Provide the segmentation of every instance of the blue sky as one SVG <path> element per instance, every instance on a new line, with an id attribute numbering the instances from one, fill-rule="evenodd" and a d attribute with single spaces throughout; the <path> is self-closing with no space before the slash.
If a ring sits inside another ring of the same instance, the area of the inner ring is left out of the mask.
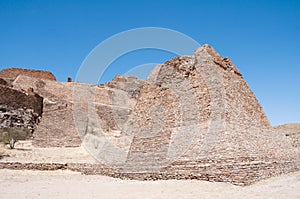
<path id="1" fill-rule="evenodd" d="M 201 44 L 207 43 L 213 46 L 221 55 L 230 57 L 237 66 L 262 105 L 268 117 L 273 125 L 300 122 L 300 77 L 300 49 L 300 1 L 295 0 L 271 1 L 249 1 L 245 0 L 219 1 L 208 1 L 194 0 L 178 1 L 174 0 L 158 1 L 82 1 L 76 0 L 70 1 L 46 0 L 40 1 L 0 0 L 0 69 L 8 67 L 18 67 L 47 70 L 53 72 L 59 81 L 65 81 L 68 76 L 75 77 L 80 65 L 91 50 L 104 40 L 115 34 L 132 28 L 149 27 L 160 27 L 169 28 L 183 33 L 191 37 Z M 108 81 L 115 75 L 124 73 L 134 66 L 146 63 L 162 63 L 174 56 L 174 54 L 158 50 L 148 50 L 132 52 L 115 61 L 105 75 L 103 81 Z"/>

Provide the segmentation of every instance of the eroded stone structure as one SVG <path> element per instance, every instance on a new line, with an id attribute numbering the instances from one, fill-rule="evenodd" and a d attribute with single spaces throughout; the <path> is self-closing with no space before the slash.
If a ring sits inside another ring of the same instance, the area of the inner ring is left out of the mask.
<path id="1" fill-rule="evenodd" d="M 19 75 L 23 75 L 35 78 L 43 79 L 48 80 L 56 81 L 56 79 L 54 75 L 50 72 L 37 70 L 33 70 L 17 68 L 8 68 L 0 71 L 0 78 L 2 78 L 9 82 L 11 82 L 15 80 Z"/>
<path id="2" fill-rule="evenodd" d="M 5 128 L 20 128 L 27 129 L 31 132 L 33 132 L 37 125 L 42 114 L 43 104 L 43 98 L 36 94 L 32 93 L 27 93 L 20 91 L 16 90 L 2 84 L 0 87 L 0 129 Z"/>
<path id="3" fill-rule="evenodd" d="M 295 147 L 296 147 L 300 148 L 300 124 L 284 124 L 286 125 L 281 125 L 273 127 L 274 131 L 276 131 L 283 134 L 291 140 L 292 140 L 294 148 Z"/>
<path id="4" fill-rule="evenodd" d="M 85 146 L 101 164 L 99 172 L 96 166 L 85 173 L 99 173 L 119 177 L 125 177 L 144 180 L 149 179 L 199 179 L 213 181 L 223 181 L 241 185 L 248 184 L 267 177 L 282 173 L 298 170 L 300 166 L 300 157 L 299 148 L 293 147 L 291 141 L 282 134 L 273 131 L 268 120 L 255 96 L 250 89 L 237 68 L 228 58 L 222 58 L 211 46 L 205 45 L 195 51 L 193 56 L 177 57 L 155 68 L 146 81 L 139 80 L 134 77 L 118 76 L 111 82 L 103 85 L 91 85 L 74 82 L 56 82 L 30 76 L 19 75 L 12 83 L 13 89 L 24 90 L 31 89 L 43 97 L 43 117 L 35 133 L 35 144 L 42 147 L 61 146 L 78 146 L 83 142 Z M 109 168 L 106 172 L 102 172 L 104 167 Z"/>

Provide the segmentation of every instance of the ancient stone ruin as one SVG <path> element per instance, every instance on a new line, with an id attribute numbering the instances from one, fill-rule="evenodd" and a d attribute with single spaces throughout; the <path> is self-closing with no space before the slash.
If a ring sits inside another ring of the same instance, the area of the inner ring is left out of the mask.
<path id="1" fill-rule="evenodd" d="M 296 147 L 300 148 L 300 124 L 284 124 L 286 125 L 281 125 L 273 127 L 274 131 L 276 131 L 283 134 L 287 137 L 292 141 L 294 147 Z"/>
<path id="2" fill-rule="evenodd" d="M 14 89 L 4 85 L 0 85 L 0 128 L 24 128 L 32 132 L 33 132 L 37 125 L 42 114 L 43 104 L 43 98 L 38 95 L 33 93 L 31 94 L 26 93 Z"/>
<path id="3" fill-rule="evenodd" d="M 9 82 L 11 82 L 21 74 L 24 75 L 35 78 L 43 79 L 48 80 L 56 81 L 56 79 L 54 75 L 50 72 L 36 70 L 32 70 L 17 68 L 9 68 L 5 69 L 4 68 L 1 72 L 0 70 L 0 78 L 2 78 Z"/>
<path id="4" fill-rule="evenodd" d="M 178 57 L 156 67 L 145 81 L 134 77 L 118 76 L 111 81 L 103 85 L 90 85 L 71 81 L 65 82 L 58 82 L 48 73 L 41 73 L 37 76 L 22 71 L 12 73 L 0 72 L 0 76 L 5 82 L 9 82 L 14 90 L 25 91 L 29 89 L 43 98 L 42 118 L 34 133 L 34 145 L 40 147 L 76 147 L 82 145 L 99 161 L 99 165 L 93 165 L 86 173 L 97 173 L 120 177 L 144 180 L 159 179 L 198 179 L 212 181 L 221 181 L 241 185 L 249 184 L 261 179 L 283 173 L 299 170 L 300 166 L 300 152 L 285 135 L 273 130 L 262 108 L 235 65 L 227 58 L 222 58 L 211 46 L 205 45 L 195 51 L 195 55 Z"/>

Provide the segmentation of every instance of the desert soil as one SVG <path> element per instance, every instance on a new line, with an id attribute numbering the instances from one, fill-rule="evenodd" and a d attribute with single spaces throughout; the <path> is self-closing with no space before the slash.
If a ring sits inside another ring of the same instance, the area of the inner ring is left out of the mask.
<path id="1" fill-rule="evenodd" d="M 161 198 L 231 198 L 279 198 L 300 199 L 300 171 L 268 179 L 246 187 L 235 186 L 228 183 L 215 183 L 203 181 L 191 180 L 180 181 L 176 180 L 158 181 L 145 181 L 123 180 L 98 175 L 92 176 L 83 175 L 79 173 L 66 170 L 48 171 L 12 170 L 2 169 L 0 172 L 0 198 L 70 198 L 74 199 L 79 198 L 141 198 L 145 199 L 152 198 L 158 199 Z M 29 140 L 17 143 L 15 150 L 10 150 L 5 147 L 1 146 L 1 153 L 5 155 L 0 162 L 12 162 L 16 161 L 24 163 L 29 162 L 46 162 L 67 163 L 71 162 L 76 163 L 94 163 L 95 161 L 83 147 L 71 148 L 34 148 Z"/>
<path id="2" fill-rule="evenodd" d="M 64 170 L 50 171 L 27 171 L 9 170 L 4 169 L 0 171 L 0 198 L 70 198 L 74 199 L 79 198 L 139 198 L 147 199 L 172 198 L 252 198 L 279 198 L 300 199 L 300 172 L 292 173 L 268 179 L 250 186 L 240 187 L 225 183 L 216 183 L 192 180 L 178 181 L 179 180 L 156 181 L 137 181 L 116 179 L 104 176 L 89 176 L 74 172 Z"/>
<path id="3" fill-rule="evenodd" d="M 0 162 L 9 162 L 32 163 L 90 163 L 92 164 L 97 162 L 85 149 L 84 147 L 75 147 L 69 148 L 55 147 L 45 148 L 35 147 L 32 145 L 32 141 L 20 141 L 15 144 L 15 149 L 11 150 L 6 146 L 0 145 L 0 152 L 3 156 Z"/>

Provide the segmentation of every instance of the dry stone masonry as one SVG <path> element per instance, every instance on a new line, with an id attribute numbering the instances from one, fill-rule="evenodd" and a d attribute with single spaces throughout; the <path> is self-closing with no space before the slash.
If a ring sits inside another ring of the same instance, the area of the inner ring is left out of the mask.
<path id="1" fill-rule="evenodd" d="M 5 128 L 15 128 L 26 129 L 32 133 L 36 128 L 42 114 L 43 104 L 43 98 L 38 95 L 34 93 L 25 93 L 21 91 L 16 90 L 4 85 L 0 85 L 0 129 Z"/>
<path id="2" fill-rule="evenodd" d="M 56 79 L 54 75 L 50 72 L 36 70 L 32 70 L 17 68 L 7 68 L 9 69 L 4 69 L 1 71 L 0 72 L 0 78 L 6 79 L 7 81 L 11 82 L 20 75 L 25 75 L 31 77 L 48 80 L 56 81 Z"/>
<path id="3" fill-rule="evenodd" d="M 37 125 L 40 119 L 40 116 L 31 109 L 20 108 L 16 109 L 5 105 L 0 105 L 0 129 L 3 128 L 24 128 L 29 130 L 32 134 Z"/>
<path id="4" fill-rule="evenodd" d="M 30 90 L 43 97 L 43 113 L 41 121 L 34 133 L 34 145 L 41 147 L 73 147 L 84 145 L 90 153 L 100 161 L 98 165 L 85 165 L 62 166 L 62 168 L 70 168 L 89 174 L 103 174 L 117 177 L 144 180 L 169 179 L 195 179 L 228 182 L 239 185 L 246 185 L 265 178 L 279 174 L 299 170 L 300 166 L 300 155 L 299 148 L 284 133 L 279 133 L 272 128 L 263 110 L 252 91 L 244 80 L 241 73 L 229 58 L 221 57 L 211 46 L 205 45 L 195 51 L 195 55 L 178 57 L 156 66 L 145 82 L 134 77 L 117 76 L 111 82 L 101 85 L 90 85 L 71 81 L 65 82 L 57 82 L 49 73 L 39 76 L 26 73 L 0 72 L 0 77 L 11 84 L 12 88 L 21 92 Z M 31 165 L 28 167 L 49 168 L 45 163 L 44 167 L 40 165 Z M 24 164 L 15 166 L 23 168 Z"/>
<path id="5" fill-rule="evenodd" d="M 296 147 L 300 148 L 300 124 L 284 124 L 286 125 L 282 125 L 276 126 L 274 127 L 274 131 L 276 131 L 283 134 L 287 137 L 293 142 L 293 146 Z"/>
<path id="6" fill-rule="evenodd" d="M 6 105 L 9 107 L 16 108 L 14 109 L 22 108 L 31 109 L 36 113 L 41 116 L 42 115 L 43 103 L 43 98 L 38 95 L 34 93 L 28 93 L 6 86 L 0 85 L 0 105 Z"/>
<path id="7" fill-rule="evenodd" d="M 34 91 L 44 98 L 43 103 L 43 113 L 41 121 L 36 130 L 34 136 L 34 145 L 41 147 L 73 147 L 80 146 L 81 141 L 76 130 L 75 123 L 73 119 L 72 108 L 72 101 L 73 83 L 52 81 L 50 80 L 44 80 L 27 76 L 20 75 L 12 82 L 13 88 L 20 90 L 26 90 L 29 88 L 33 88 Z"/>

